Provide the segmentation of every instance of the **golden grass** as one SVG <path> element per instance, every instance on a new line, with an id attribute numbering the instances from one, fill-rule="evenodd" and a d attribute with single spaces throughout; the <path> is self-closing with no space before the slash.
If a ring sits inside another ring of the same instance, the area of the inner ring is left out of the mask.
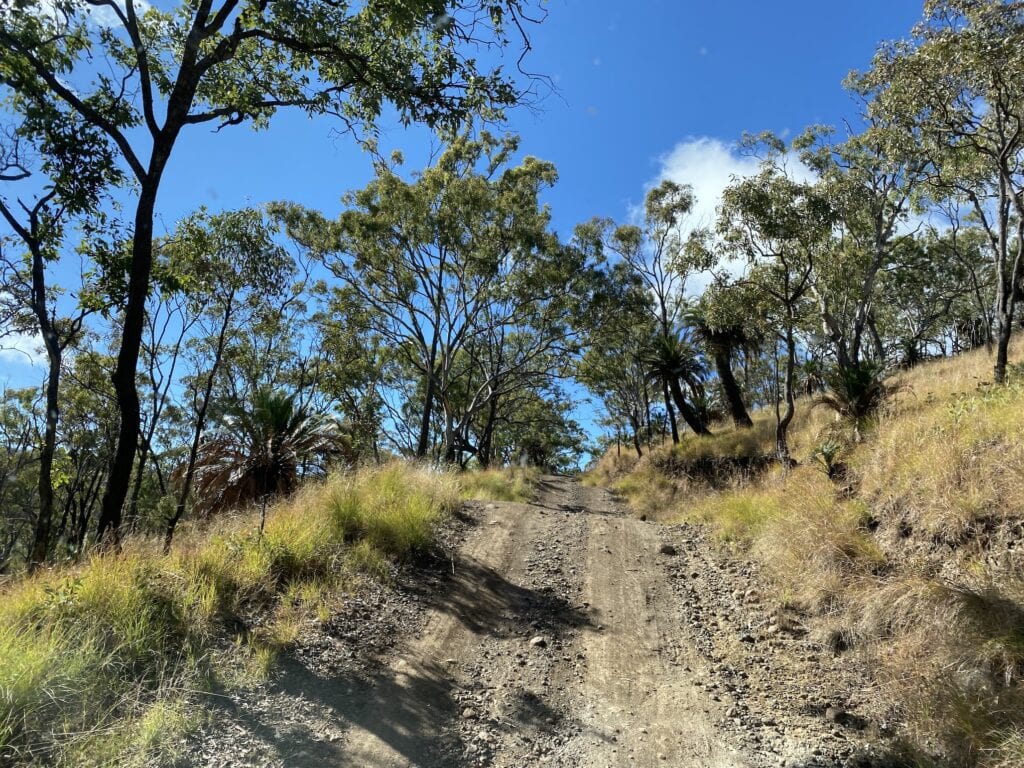
<path id="1" fill-rule="evenodd" d="M 471 471 L 464 473 L 458 477 L 462 498 L 468 500 L 491 501 L 527 502 L 532 498 L 539 472 L 536 468 L 509 467 L 508 468 Z"/>
<path id="2" fill-rule="evenodd" d="M 798 467 L 701 480 L 689 469 L 708 459 L 736 459 L 774 450 L 774 413 L 754 413 L 755 429 L 740 431 L 719 425 L 711 438 L 686 437 L 680 446 L 663 445 L 627 466 L 604 457 L 590 479 L 620 490 L 638 511 L 658 519 L 682 519 L 704 523 L 725 546 L 743 549 L 762 561 L 775 584 L 779 601 L 805 611 L 821 627 L 840 632 L 869 656 L 878 678 L 906 713 L 906 735 L 923 748 L 940 745 L 948 765 L 1005 768 L 1024 764 L 1024 576 L 1018 553 L 1024 514 L 1024 371 L 1013 369 L 1007 386 L 991 386 L 991 359 L 981 351 L 923 365 L 894 377 L 903 387 L 855 442 L 851 428 L 802 400 L 789 437 Z M 847 470 L 831 482 L 814 456 L 817 445 L 839 440 Z M 1011 361 L 1024 358 L 1024 346 L 1018 339 L 1011 350 Z"/>
<path id="3" fill-rule="evenodd" d="M 98 556 L 76 567 L 50 570 L 8 585 L 0 603 L 0 761 L 63 766 L 160 764 L 196 720 L 188 691 L 205 689 L 213 679 L 227 685 L 243 685 L 268 670 L 277 650 L 293 642 L 309 622 L 329 617 L 333 602 L 360 572 L 384 574 L 389 559 L 405 557 L 429 543 L 433 526 L 459 503 L 459 485 L 453 475 L 405 464 L 396 464 L 338 476 L 305 489 L 268 510 L 264 532 L 258 530 L 259 515 L 246 514 L 220 520 L 216 534 L 189 533 L 167 557 L 148 541 L 130 541 L 122 554 Z M 252 628 L 238 633 L 239 622 Z"/>

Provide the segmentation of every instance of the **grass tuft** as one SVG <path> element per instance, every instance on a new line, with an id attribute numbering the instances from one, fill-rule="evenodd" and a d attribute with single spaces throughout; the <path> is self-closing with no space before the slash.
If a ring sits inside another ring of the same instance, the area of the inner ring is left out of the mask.
<path id="1" fill-rule="evenodd" d="M 534 468 L 510 467 L 512 468 L 492 469 L 466 472 L 458 477 L 462 498 L 468 500 L 487 501 L 527 502 L 532 498 L 539 472 Z"/>

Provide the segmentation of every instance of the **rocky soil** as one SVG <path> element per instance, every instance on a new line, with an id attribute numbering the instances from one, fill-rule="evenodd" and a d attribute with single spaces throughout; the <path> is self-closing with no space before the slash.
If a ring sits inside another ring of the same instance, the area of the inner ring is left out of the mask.
<path id="1" fill-rule="evenodd" d="M 185 748 L 184 764 L 200 766 L 401 766 L 485 768 L 540 765 L 587 768 L 605 766 L 882 766 L 892 718 L 854 655 L 841 653 L 841 643 L 807 632 L 796 614 L 781 612 L 768 600 L 756 566 L 712 548 L 699 527 L 650 524 L 627 515 L 604 490 L 584 487 L 566 478 L 542 478 L 533 504 L 470 504 L 445 533 L 445 554 L 397 572 L 392 586 L 368 585 L 327 623 L 310 627 L 271 682 L 255 690 L 215 699 L 209 725 Z"/>

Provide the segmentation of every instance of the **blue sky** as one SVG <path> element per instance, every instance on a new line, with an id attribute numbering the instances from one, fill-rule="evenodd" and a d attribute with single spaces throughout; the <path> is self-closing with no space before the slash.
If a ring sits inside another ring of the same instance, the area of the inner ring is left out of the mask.
<path id="1" fill-rule="evenodd" d="M 534 48 L 525 65 L 551 78 L 558 89 L 533 109 L 512 110 L 507 129 L 522 136 L 522 151 L 556 163 L 561 182 L 548 195 L 557 229 L 567 238 L 575 224 L 596 215 L 626 220 L 650 184 L 665 176 L 694 185 L 699 199 L 698 216 L 710 217 L 716 195 L 732 175 L 751 169 L 748 159 L 737 157 L 731 148 L 744 131 L 771 130 L 791 137 L 813 122 L 837 123 L 854 115 L 854 106 L 840 83 L 850 69 L 866 67 L 879 41 L 906 35 L 921 13 L 921 0 L 862 0 L 858 2 L 721 0 L 636 0 L 630 4 L 607 0 L 549 0 L 547 20 L 530 30 Z M 234 126 L 216 134 L 202 126 L 183 133 L 168 170 L 158 203 L 159 216 L 166 228 L 201 204 L 215 210 L 289 199 L 336 214 L 342 192 L 365 184 L 371 173 L 370 161 L 330 119 L 311 120 L 296 112 L 280 114 L 267 132 Z M 425 161 L 432 137 L 422 129 L 405 130 L 394 121 L 382 122 L 382 148 L 402 149 L 410 169 Z M 20 355 L 1 353 L 0 380 L 19 385 L 38 378 Z"/>
<path id="2" fill-rule="evenodd" d="M 855 2 L 722 0 L 712 3 L 689 0 L 641 0 L 627 4 L 605 0 L 550 0 L 548 20 L 531 30 L 534 49 L 527 62 L 530 69 L 550 76 L 559 88 L 534 110 L 519 109 L 510 112 L 508 129 L 522 136 L 522 151 L 554 162 L 560 171 L 560 184 L 549 196 L 558 229 L 567 235 L 575 223 L 597 215 L 624 218 L 643 195 L 645 187 L 666 171 L 686 174 L 688 160 L 697 165 L 690 180 L 700 188 L 701 175 L 729 163 L 715 152 L 730 148 L 744 131 L 770 130 L 794 134 L 814 122 L 834 123 L 852 115 L 853 107 L 840 82 L 851 68 L 866 66 L 879 41 L 905 35 L 920 15 L 921 0 L 862 0 Z M 278 199 L 291 199 L 329 211 L 338 211 L 340 193 L 368 181 L 371 165 L 348 136 L 335 136 L 330 119 L 310 120 L 297 113 L 281 113 L 268 131 L 256 133 L 242 126 L 215 134 L 203 126 L 187 133 L 175 152 L 158 205 L 168 225 L 200 204 L 228 208 Z M 426 132 L 383 123 L 382 145 L 403 150 L 411 167 L 424 158 L 431 139 Z M 677 164 L 671 169 L 662 167 L 675 149 Z"/>

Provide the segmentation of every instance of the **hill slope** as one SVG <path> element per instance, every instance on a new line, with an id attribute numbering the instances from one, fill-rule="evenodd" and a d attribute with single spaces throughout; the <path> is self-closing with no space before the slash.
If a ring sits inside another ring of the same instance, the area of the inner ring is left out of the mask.
<path id="1" fill-rule="evenodd" d="M 772 450 L 772 415 L 759 413 L 753 430 L 722 429 L 711 438 L 686 438 L 680 446 L 662 446 L 638 461 L 617 454 L 604 457 L 590 478 L 620 491 L 640 514 L 668 521 L 687 521 L 708 527 L 722 546 L 751 558 L 771 576 L 775 603 L 839 653 L 855 652 L 870 663 L 875 681 L 899 707 L 900 730 L 911 762 L 927 765 L 933 757 L 953 765 L 1014 766 L 1024 764 L 1024 442 L 1024 372 L 1014 366 L 1007 387 L 988 384 L 991 361 L 981 352 L 927 364 L 896 377 L 901 389 L 858 443 L 849 427 L 802 402 L 793 440 L 798 466 L 786 472 L 760 458 Z"/>

